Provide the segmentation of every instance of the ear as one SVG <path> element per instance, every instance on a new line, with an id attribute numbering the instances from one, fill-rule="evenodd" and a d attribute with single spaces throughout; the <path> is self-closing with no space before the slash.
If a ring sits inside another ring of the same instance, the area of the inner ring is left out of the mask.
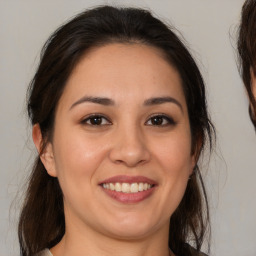
<path id="1" fill-rule="evenodd" d="M 38 123 L 34 125 L 32 131 L 32 136 L 34 143 L 36 147 L 41 160 L 47 172 L 50 176 L 56 177 L 55 161 L 54 157 L 52 143 L 48 141 L 44 148 L 43 145 L 43 140 L 41 130 L 39 125 Z"/>
<path id="2" fill-rule="evenodd" d="M 192 175 L 194 171 L 195 166 L 196 166 L 199 159 L 199 158 L 203 144 L 203 140 L 201 135 L 198 135 L 198 138 L 195 138 L 196 141 L 193 143 L 195 143 L 192 153 L 192 167 L 190 175 Z"/>

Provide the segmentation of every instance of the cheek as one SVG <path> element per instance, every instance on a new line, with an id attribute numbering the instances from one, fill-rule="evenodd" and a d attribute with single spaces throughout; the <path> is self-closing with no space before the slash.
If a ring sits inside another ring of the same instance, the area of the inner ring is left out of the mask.
<path id="1" fill-rule="evenodd" d="M 161 166 L 163 173 L 164 178 L 165 176 L 164 185 L 167 197 L 172 197 L 173 204 L 178 204 L 181 199 L 183 195 L 187 185 L 188 179 L 193 170 L 194 164 L 194 159 L 191 155 L 191 147 L 190 136 L 173 136 L 175 137 L 169 140 L 165 140 L 164 144 L 155 148 L 155 152 L 156 158 Z"/>
<path id="2" fill-rule="evenodd" d="M 55 163 L 57 175 L 60 181 L 64 179 L 72 181 L 73 179 L 77 179 L 76 182 L 79 182 L 79 179 L 83 180 L 82 177 L 91 180 L 95 172 L 101 164 L 104 158 L 106 150 L 102 144 L 100 145 L 93 140 L 81 137 L 77 131 L 75 134 L 69 133 L 69 136 L 56 138 L 56 141 L 54 149 L 54 153 Z"/>
<path id="3" fill-rule="evenodd" d="M 169 151 L 167 151 L 163 152 L 163 159 L 162 163 L 164 164 L 163 168 L 165 172 L 166 179 L 165 180 L 165 185 L 167 189 L 168 193 L 173 195 L 173 200 L 178 202 L 179 201 L 180 201 L 186 188 L 188 179 L 193 169 L 192 158 L 190 154 L 190 150 L 174 148 Z"/>
<path id="4" fill-rule="evenodd" d="M 178 177 L 183 174 L 188 175 L 191 170 L 191 166 L 193 169 L 193 156 L 191 156 L 191 143 L 190 136 L 175 136 L 175 135 L 170 138 L 166 138 L 161 144 L 157 143 L 153 143 L 156 145 L 154 150 L 157 158 L 159 162 L 162 166 L 165 171 L 172 177 Z"/>
<path id="5" fill-rule="evenodd" d="M 71 132 L 68 137 L 56 138 L 58 142 L 55 146 L 55 163 L 57 176 L 64 196 L 64 203 L 66 211 L 76 212 L 82 219 L 79 205 L 83 204 L 88 206 L 91 205 L 91 199 L 96 196 L 95 186 L 97 183 L 99 172 L 100 167 L 104 161 L 106 153 L 106 149 L 101 145 L 101 147 L 94 141 L 78 136 L 78 132 L 72 136 Z"/>
<path id="6" fill-rule="evenodd" d="M 161 186 L 159 186 L 161 196 L 158 203 L 158 207 L 156 207 L 155 214 L 161 216 L 161 215 L 165 216 L 165 220 L 168 220 L 173 213 L 177 208 L 181 201 L 184 195 L 187 185 L 188 179 L 193 167 L 193 159 L 191 155 L 191 149 L 190 137 L 180 136 L 176 138 L 178 139 L 173 138 L 167 139 L 161 145 L 155 143 L 156 147 L 154 149 L 155 154 L 155 158 L 157 161 L 157 165 L 161 167 L 161 176 L 163 177 Z"/>

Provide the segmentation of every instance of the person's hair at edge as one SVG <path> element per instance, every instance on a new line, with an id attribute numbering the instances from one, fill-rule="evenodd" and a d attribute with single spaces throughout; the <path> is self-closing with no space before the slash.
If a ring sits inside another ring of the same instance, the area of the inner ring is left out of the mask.
<path id="1" fill-rule="evenodd" d="M 237 43 L 238 51 L 240 62 L 240 73 L 247 91 L 248 96 L 250 101 L 249 111 L 250 117 L 255 127 L 256 127 L 256 118 L 253 110 L 256 110 L 256 100 L 253 94 L 252 89 L 252 76 L 251 78 L 252 71 L 256 76 L 256 0 L 247 0 L 244 4 L 242 8 L 241 21 L 239 29 L 238 41 Z"/>
<path id="2" fill-rule="evenodd" d="M 108 6 L 101 6 L 83 12 L 58 29 L 48 40 L 44 46 L 42 51 L 40 64 L 28 90 L 28 114 L 33 125 L 39 123 L 43 139 L 42 152 L 47 142 L 51 141 L 52 137 L 56 107 L 65 87 L 67 81 L 77 63 L 92 48 L 114 43 L 150 45 L 161 50 L 170 64 L 177 69 L 182 80 L 183 89 L 188 109 L 192 138 L 192 147 L 191 152 L 197 152 L 197 159 L 206 145 L 212 150 L 214 128 L 208 116 L 204 83 L 199 70 L 191 55 L 179 38 L 173 33 L 171 29 L 156 18 L 152 16 L 150 12 L 142 9 L 128 8 L 119 8 Z M 28 186 L 22 211 L 20 216 L 18 231 L 21 255 L 30 256 L 45 248 L 51 248 L 59 242 L 65 233 L 65 219 L 64 214 L 62 192 L 57 179 L 48 175 L 38 155 L 34 164 L 33 169 L 28 181 Z M 205 189 L 198 165 L 197 164 L 189 181 L 183 198 L 170 220 L 169 247 L 177 255 L 197 255 L 203 243 L 208 241 L 210 230 L 208 204 Z M 191 250 L 191 244 L 195 249 Z"/>

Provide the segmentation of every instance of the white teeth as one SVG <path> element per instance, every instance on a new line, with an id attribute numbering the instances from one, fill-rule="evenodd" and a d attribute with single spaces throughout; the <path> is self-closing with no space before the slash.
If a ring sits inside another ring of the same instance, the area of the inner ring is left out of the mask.
<path id="1" fill-rule="evenodd" d="M 144 188 L 143 183 L 139 183 L 139 188 L 138 189 L 140 192 L 143 191 Z"/>
<path id="2" fill-rule="evenodd" d="M 152 188 L 153 185 L 152 185 L 148 183 L 122 183 L 116 182 L 118 183 L 105 183 L 102 185 L 104 189 L 108 189 L 114 191 L 126 193 L 136 193 L 148 190 L 148 189 Z"/>
<path id="3" fill-rule="evenodd" d="M 138 187 L 139 187 L 138 183 L 133 183 L 130 185 L 130 189 L 131 193 L 137 193 L 138 191 Z"/>
<path id="4" fill-rule="evenodd" d="M 120 183 L 116 183 L 115 186 L 114 190 L 118 192 L 122 191 L 122 185 Z"/>
<path id="5" fill-rule="evenodd" d="M 122 183 L 122 192 L 127 193 L 131 192 L 130 191 L 130 185 L 127 183 Z"/>
<path id="6" fill-rule="evenodd" d="M 112 183 L 110 183 L 110 190 L 115 190 L 115 185 Z"/>

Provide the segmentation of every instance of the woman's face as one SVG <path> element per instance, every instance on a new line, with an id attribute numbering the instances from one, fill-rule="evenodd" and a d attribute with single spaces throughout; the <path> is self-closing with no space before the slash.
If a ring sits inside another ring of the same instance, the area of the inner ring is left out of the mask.
<path id="1" fill-rule="evenodd" d="M 42 159 L 49 174 L 58 178 L 63 192 L 67 230 L 91 231 L 113 237 L 136 239 L 160 232 L 168 233 L 170 217 L 180 203 L 187 185 L 187 182 L 195 164 L 195 158 L 191 153 L 191 136 L 187 108 L 179 74 L 164 58 L 159 50 L 148 46 L 136 44 L 109 44 L 92 50 L 83 57 L 70 76 L 56 110 L 56 115 L 53 138 L 52 142 L 48 143 Z"/>

